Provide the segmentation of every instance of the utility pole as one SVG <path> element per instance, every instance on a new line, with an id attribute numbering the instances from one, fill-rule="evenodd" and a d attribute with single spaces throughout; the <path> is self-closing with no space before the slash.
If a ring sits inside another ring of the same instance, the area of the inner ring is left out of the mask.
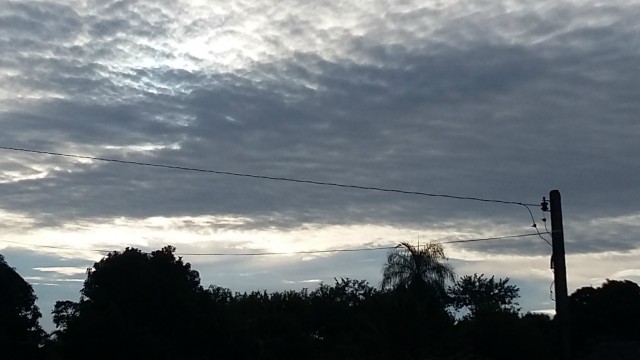
<path id="1" fill-rule="evenodd" d="M 565 254 L 561 200 L 561 196 L 559 190 L 552 190 L 549 195 L 550 208 L 552 245 L 553 250 L 551 264 L 554 275 L 556 311 L 556 318 L 558 327 L 559 343 L 559 359 L 566 360 L 571 360 L 569 321 L 569 310 L 566 269 Z"/>

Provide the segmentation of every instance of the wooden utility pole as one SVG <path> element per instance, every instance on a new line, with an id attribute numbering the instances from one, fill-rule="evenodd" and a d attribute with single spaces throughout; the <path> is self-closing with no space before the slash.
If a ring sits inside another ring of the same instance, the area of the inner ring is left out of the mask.
<path id="1" fill-rule="evenodd" d="M 569 310 L 566 269 L 563 224 L 560 192 L 557 190 L 552 190 L 549 195 L 550 207 L 552 245 L 553 249 L 552 260 L 552 267 L 554 275 L 556 310 L 556 317 L 558 328 L 559 344 L 559 359 L 566 360 L 571 360 L 569 321 Z"/>

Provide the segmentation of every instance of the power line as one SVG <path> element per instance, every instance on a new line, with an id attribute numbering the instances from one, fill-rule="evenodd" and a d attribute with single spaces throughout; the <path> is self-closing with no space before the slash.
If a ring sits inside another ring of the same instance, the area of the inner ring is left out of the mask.
<path id="1" fill-rule="evenodd" d="M 27 244 L 20 242 L 16 241 L 4 240 L 0 240 L 0 243 L 4 243 L 22 245 L 31 245 L 36 246 L 40 248 L 54 249 L 59 250 L 85 251 L 94 252 L 104 253 L 108 253 L 112 251 L 113 250 L 98 249 L 78 248 L 58 246 L 49 245 L 31 244 Z"/>
<path id="2" fill-rule="evenodd" d="M 271 252 L 249 253 L 176 253 L 176 255 L 183 256 L 252 256 L 275 255 L 313 254 L 320 253 L 352 252 L 366 251 L 387 250 L 398 249 L 400 245 L 394 246 L 377 247 L 365 248 L 343 249 L 316 250 L 291 252 Z M 510 235 L 494 237 L 455 240 L 449 241 L 431 242 L 435 244 L 447 244 L 462 243 L 477 242 L 499 240 L 537 236 L 537 233 L 527 233 L 529 234 Z"/>
<path id="3" fill-rule="evenodd" d="M 552 243 L 546 239 L 546 238 L 542 236 L 542 234 L 537 227 L 537 226 L 534 222 L 534 226 L 533 226 L 537 232 L 537 235 L 545 242 L 550 246 L 552 247 Z M 550 234 L 547 230 L 546 234 Z"/>
<path id="4" fill-rule="evenodd" d="M 310 254 L 349 252 L 376 251 L 397 249 L 399 245 L 394 246 L 373 247 L 363 248 L 337 249 L 300 251 L 286 252 L 254 252 L 232 253 L 223 252 L 207 253 L 176 253 L 177 256 L 268 256 L 287 255 Z M 463 243 L 489 241 L 521 238 L 526 237 L 537 236 L 537 233 L 527 233 L 529 234 L 508 235 L 504 236 L 480 238 L 455 240 L 450 241 L 432 242 L 438 244 L 446 244 Z M 34 245 L 42 248 L 78 251 L 86 251 L 102 253 L 106 253 L 113 252 L 113 250 L 78 248 L 42 245 Z M 6 243 L 24 245 L 24 243 L 6 240 L 0 240 L 0 243 Z"/>
<path id="5" fill-rule="evenodd" d="M 317 250 L 304 251 L 286 252 L 270 252 L 248 253 L 176 253 L 176 255 L 183 256 L 257 256 L 280 255 L 314 254 L 323 253 L 351 252 L 371 251 L 384 250 L 389 250 L 394 249 L 399 247 L 397 245 L 395 246 L 365 248 L 341 249 Z"/>
<path id="6" fill-rule="evenodd" d="M 4 146 L 0 146 L 0 150 L 14 151 L 63 157 L 116 163 L 159 168 L 215 174 L 258 179 L 299 183 L 344 188 L 385 192 L 431 197 L 436 197 L 461 200 L 516 205 L 523 206 L 529 210 L 528 206 L 538 206 L 538 204 L 531 204 L 519 202 L 485 198 L 432 193 L 417 191 L 413 191 L 398 189 L 337 183 L 285 177 L 280 177 L 227 171 L 161 164 L 107 158 L 74 154 L 10 147 Z"/>
<path id="7" fill-rule="evenodd" d="M 510 235 L 495 237 L 482 238 L 472 239 L 467 239 L 448 241 L 438 242 L 434 243 L 445 244 L 461 243 L 476 242 L 498 240 L 517 238 L 529 237 L 534 236 L 538 236 L 538 233 L 526 233 L 528 234 Z"/>
<path id="8" fill-rule="evenodd" d="M 531 218 L 532 222 L 532 226 L 536 231 L 538 236 L 550 246 L 552 246 L 551 242 L 550 242 L 545 238 L 543 237 L 541 232 L 539 230 L 535 219 L 533 213 L 530 208 L 529 206 L 533 206 L 535 205 L 526 204 L 522 204 L 522 206 L 524 206 L 528 212 Z M 543 221 L 546 229 L 546 219 L 543 218 Z M 549 234 L 548 230 L 546 230 L 547 235 L 548 234 Z"/>

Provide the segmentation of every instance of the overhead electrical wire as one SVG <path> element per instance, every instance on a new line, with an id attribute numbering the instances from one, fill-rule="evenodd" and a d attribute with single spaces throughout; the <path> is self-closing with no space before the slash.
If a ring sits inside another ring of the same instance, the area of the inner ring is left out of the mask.
<path id="1" fill-rule="evenodd" d="M 201 253 L 176 253 L 177 256 L 263 256 L 286 255 L 313 254 L 327 253 L 350 252 L 375 251 L 398 249 L 400 245 L 394 246 L 372 247 L 367 248 L 335 249 L 302 251 L 282 252 L 249 252 L 235 253 L 223 252 Z M 431 243 L 440 244 L 447 244 L 464 243 L 488 241 L 499 240 L 513 239 L 526 237 L 537 236 L 537 233 L 529 233 L 527 234 L 510 235 L 502 236 L 481 238 L 465 239 L 446 241 L 436 241 Z M 113 250 L 67 247 L 46 245 L 28 244 L 39 247 L 51 249 L 77 251 L 85 251 L 103 253 L 108 253 L 113 252 Z M 5 240 L 0 240 L 0 243 L 6 243 L 24 245 L 28 245 L 20 242 Z"/>
<path id="2" fill-rule="evenodd" d="M 552 243 L 547 239 L 543 236 L 543 232 L 542 234 L 537 227 L 538 226 L 534 226 L 534 227 L 538 234 L 538 236 L 550 246 L 553 247 Z M 546 228 L 546 221 L 545 224 L 545 230 L 544 234 L 551 235 L 551 234 Z"/>
<path id="3" fill-rule="evenodd" d="M 521 202 L 475 197 L 433 193 L 397 189 L 319 181 L 314 180 L 272 176 L 219 170 L 161 164 L 108 158 L 93 156 L 64 153 L 4 146 L 0 146 L 0 150 L 4 150 L 62 157 L 81 159 L 150 167 L 215 174 L 266 180 L 281 181 L 314 185 L 384 192 L 431 197 L 435 197 L 452 199 L 523 206 L 529 214 L 533 223 L 532 227 L 536 229 L 536 234 L 525 234 L 510 236 L 488 238 L 447 241 L 440 243 L 459 243 L 484 241 L 531 236 L 538 236 L 550 245 L 549 241 L 543 237 L 538 228 L 530 206 L 538 206 L 538 204 L 530 204 Z M 303 252 L 273 253 L 222 253 L 200 254 L 181 254 L 186 255 L 234 256 L 277 255 L 315 253 L 324 253 L 354 251 L 387 250 L 396 247 L 383 247 L 379 248 L 349 249 L 324 250 Z M 80 250 L 102 252 L 108 253 L 108 250 L 72 249 L 66 250 Z M 57 248 L 50 246 L 40 246 L 50 248 Z"/>
<path id="4" fill-rule="evenodd" d="M 32 244 L 26 244 L 22 242 L 6 240 L 0 240 L 0 243 L 14 244 L 26 246 L 24 245 L 30 245 L 34 247 L 59 250 L 83 251 L 95 252 L 102 253 L 108 253 L 113 250 L 98 249 L 78 248 L 59 246 L 48 245 Z"/>
<path id="5" fill-rule="evenodd" d="M 263 175 L 248 173 L 180 166 L 125 160 L 83 155 L 63 153 L 5 146 L 0 146 L 0 150 L 14 151 L 63 157 L 116 163 L 132 165 L 188 171 L 249 178 L 307 184 L 332 187 L 345 188 L 385 192 L 431 197 L 435 197 L 462 200 L 492 203 L 506 204 L 524 206 L 531 214 L 531 210 L 527 206 L 538 206 L 538 204 L 530 204 L 521 202 L 475 197 L 433 193 L 426 192 L 358 185 L 319 181 L 314 180 L 283 177 Z"/>
<path id="6" fill-rule="evenodd" d="M 302 251 L 288 252 L 268 252 L 246 253 L 176 253 L 176 255 L 183 256 L 257 256 L 284 255 L 313 254 L 326 253 L 349 252 L 374 251 L 381 250 L 389 250 L 394 249 L 399 247 L 397 246 L 374 247 L 368 248 L 339 249 L 317 250 Z"/>
<path id="7" fill-rule="evenodd" d="M 535 205 L 525 204 L 520 204 L 525 207 L 529 214 L 532 221 L 532 226 L 536 231 L 538 236 L 545 242 L 550 246 L 552 246 L 551 242 L 550 242 L 545 238 L 542 235 L 542 234 L 538 228 L 537 224 L 532 211 L 529 206 L 533 206 Z M 549 233 L 548 229 L 546 229 L 546 218 L 542 218 L 545 226 L 546 232 L 548 235 Z"/>
<path id="8" fill-rule="evenodd" d="M 498 240 L 527 237 L 536 236 L 539 234 L 535 233 L 526 233 L 528 234 L 510 235 L 484 238 L 470 239 L 465 239 L 448 241 L 436 242 L 434 243 L 445 244 L 461 243 L 476 242 L 485 241 Z"/>

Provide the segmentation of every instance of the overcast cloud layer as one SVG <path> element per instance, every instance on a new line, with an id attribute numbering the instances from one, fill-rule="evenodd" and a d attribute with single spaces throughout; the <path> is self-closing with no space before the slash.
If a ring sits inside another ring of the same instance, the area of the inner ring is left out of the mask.
<path id="1" fill-rule="evenodd" d="M 595 1 L 357 1 L 229 1 L 219 4 L 206 1 L 68 1 L 2 1 L 0 12 L 0 146 L 281 177 L 536 203 L 552 189 L 559 189 L 563 196 L 570 290 L 612 278 L 640 279 L 637 255 L 640 250 L 640 161 L 640 100 L 640 3 L 636 1 L 599 2 Z M 76 299 L 86 268 L 102 255 L 94 249 L 116 250 L 130 245 L 152 250 L 169 243 L 177 246 L 178 252 L 295 251 L 394 245 L 400 241 L 443 241 L 531 233 L 532 218 L 522 206 L 384 193 L 153 168 L 0 150 L 0 248 L 7 260 L 35 285 L 45 314 L 56 299 Z M 205 285 L 213 283 L 237 290 L 302 288 L 343 275 L 379 283 L 384 250 L 334 255 L 255 258 L 186 257 L 201 273 Z M 538 237 L 448 245 L 448 253 L 460 274 L 477 272 L 511 277 L 523 290 L 524 310 L 553 309 L 548 297 L 550 248 Z M 534 221 L 544 230 L 540 209 L 532 206 Z"/>

